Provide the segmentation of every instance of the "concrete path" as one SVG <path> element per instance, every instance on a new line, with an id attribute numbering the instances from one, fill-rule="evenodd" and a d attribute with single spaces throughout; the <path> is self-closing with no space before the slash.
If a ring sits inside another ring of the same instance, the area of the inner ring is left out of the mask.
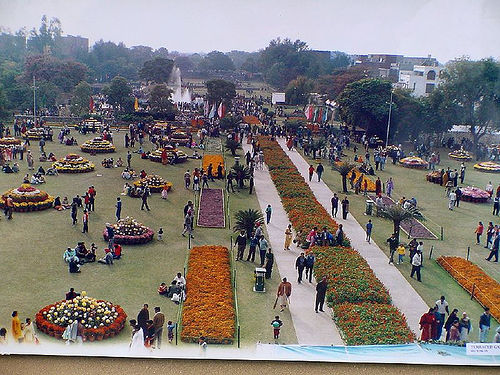
<path id="1" fill-rule="evenodd" d="M 339 213 L 335 219 L 339 223 L 343 224 L 344 231 L 351 241 L 352 247 L 359 252 L 362 257 L 367 261 L 377 277 L 384 285 L 388 290 L 392 298 L 393 303 L 405 316 L 409 326 L 418 338 L 420 335 L 419 325 L 418 323 L 422 314 L 428 311 L 429 308 L 420 296 L 394 265 L 388 264 L 389 260 L 385 254 L 374 241 L 367 243 L 364 227 L 364 222 L 362 227 L 350 213 L 347 220 L 341 219 L 341 209 L 339 206 Z M 279 139 L 278 143 L 295 165 L 300 173 L 308 183 L 316 198 L 329 213 L 331 212 L 331 198 L 333 194 L 329 187 L 322 181 L 318 183 L 316 173 L 310 183 L 308 180 L 308 173 L 309 163 L 295 150 L 289 151 L 285 143 L 285 139 Z M 340 199 L 344 199 L 340 193 Z"/>
<path id="2" fill-rule="evenodd" d="M 269 172 L 265 170 L 255 170 L 254 174 L 255 188 L 261 210 L 265 218 L 265 209 L 269 203 L 272 207 L 272 216 L 267 228 L 270 246 L 273 250 L 276 265 L 282 278 L 286 276 L 292 285 L 291 299 L 289 306 L 297 338 L 299 344 L 308 345 L 344 345 L 340 335 L 331 317 L 333 312 L 325 305 L 323 313 L 314 313 L 316 280 L 310 283 L 304 279 L 300 285 L 297 281 L 297 272 L 295 268 L 295 261 L 302 250 L 292 245 L 290 251 L 283 251 L 285 230 L 290 222 L 281 202 L 279 195 L 271 179 Z M 244 142 L 243 147 L 245 153 L 252 147 Z M 266 290 L 267 293 L 276 294 L 276 290 Z M 275 311 L 279 315 L 279 305 Z"/>

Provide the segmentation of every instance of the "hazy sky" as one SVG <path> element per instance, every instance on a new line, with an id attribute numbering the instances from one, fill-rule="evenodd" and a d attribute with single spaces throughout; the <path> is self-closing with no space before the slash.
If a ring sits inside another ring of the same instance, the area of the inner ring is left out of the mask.
<path id="1" fill-rule="evenodd" d="M 0 0 L 0 26 L 15 31 L 24 26 L 28 29 L 39 26 L 41 16 L 58 17 L 62 23 L 63 33 L 88 37 L 91 43 L 101 39 L 117 42 L 123 41 L 127 46 L 148 45 L 154 48 L 164 47 L 181 52 L 209 52 L 216 49 L 225 52 L 233 49 L 255 51 L 267 46 L 270 40 L 279 36 L 306 41 L 311 49 L 344 51 L 348 53 L 388 53 L 421 56 L 430 54 L 443 63 L 456 57 L 467 55 L 474 59 L 492 56 L 500 60 L 500 0 L 322 0 L 175 0 Z"/>

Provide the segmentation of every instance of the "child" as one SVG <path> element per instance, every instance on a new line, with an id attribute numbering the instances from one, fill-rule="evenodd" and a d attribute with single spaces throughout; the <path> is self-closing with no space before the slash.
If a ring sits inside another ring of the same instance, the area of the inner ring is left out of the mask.
<path id="1" fill-rule="evenodd" d="M 405 255 L 405 248 L 403 244 L 400 244 L 398 248 L 397 247 L 398 257 L 398 262 L 397 264 L 403 263 L 403 258 Z"/>
<path id="2" fill-rule="evenodd" d="M 273 327 L 274 339 L 277 340 L 279 339 L 280 329 L 283 324 L 283 323 L 279 318 L 279 316 L 275 316 L 275 318 L 271 323 L 271 324 Z"/>
<path id="3" fill-rule="evenodd" d="M 171 344 L 174 337 L 174 329 L 176 325 L 176 324 L 171 321 L 168 321 L 167 326 L 168 336 L 168 340 Z"/>
<path id="4" fill-rule="evenodd" d="M 163 237 L 163 230 L 161 226 L 158 232 L 158 240 L 161 241 L 162 241 Z"/>

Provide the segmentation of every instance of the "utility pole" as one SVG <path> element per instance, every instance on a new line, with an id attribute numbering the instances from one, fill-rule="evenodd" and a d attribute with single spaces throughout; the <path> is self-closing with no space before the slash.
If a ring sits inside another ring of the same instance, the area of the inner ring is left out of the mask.
<path id="1" fill-rule="evenodd" d="M 34 121 L 33 126 L 36 126 L 36 88 L 37 88 L 35 84 L 35 77 L 33 74 L 33 123 Z"/>
<path id="2" fill-rule="evenodd" d="M 391 88 L 390 99 L 389 113 L 388 120 L 386 138 L 386 142 L 385 146 L 386 148 L 388 147 L 389 137 L 390 124 L 391 120 L 391 115 L 393 99 L 393 92 Z"/>

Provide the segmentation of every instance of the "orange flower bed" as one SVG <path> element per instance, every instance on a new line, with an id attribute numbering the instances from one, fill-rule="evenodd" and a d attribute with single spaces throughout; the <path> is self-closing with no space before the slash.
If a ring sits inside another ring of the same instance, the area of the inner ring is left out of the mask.
<path id="1" fill-rule="evenodd" d="M 242 120 L 243 122 L 244 123 L 252 125 L 260 125 L 261 123 L 261 122 L 256 116 L 250 115 L 246 115 L 248 116 L 243 116 Z"/>
<path id="2" fill-rule="evenodd" d="M 210 164 L 212 164 L 214 177 L 217 173 L 217 168 L 220 162 L 223 168 L 223 176 L 225 173 L 224 164 L 224 160 L 222 155 L 218 154 L 212 154 L 210 155 L 204 155 L 202 161 L 202 167 L 204 171 L 207 171 Z"/>
<path id="3" fill-rule="evenodd" d="M 454 257 L 442 256 L 437 259 L 438 264 L 442 267 L 466 290 L 471 294 L 474 286 L 474 297 L 479 303 L 485 307 L 489 307 L 491 314 L 495 319 L 500 320 L 500 284 L 488 275 L 477 265 L 461 257 Z"/>
<path id="4" fill-rule="evenodd" d="M 361 185 L 361 189 L 363 192 L 364 188 L 364 182 L 367 181 L 367 191 L 371 192 L 375 192 L 376 190 L 376 185 L 374 181 L 373 181 L 364 174 L 363 179 Z M 355 181 L 357 181 L 362 173 L 356 168 L 354 168 L 347 176 L 348 181 L 351 177 L 353 172 L 355 175 Z"/>
<path id="5" fill-rule="evenodd" d="M 232 344 L 235 332 L 235 313 L 233 292 L 231 280 L 230 259 L 229 250 L 225 247 L 212 245 L 192 247 L 189 255 L 188 270 L 186 281 L 186 292 L 187 298 L 184 304 L 182 315 L 182 325 L 181 340 L 185 342 L 197 342 L 200 336 L 204 336 L 209 343 L 226 344 Z"/>

